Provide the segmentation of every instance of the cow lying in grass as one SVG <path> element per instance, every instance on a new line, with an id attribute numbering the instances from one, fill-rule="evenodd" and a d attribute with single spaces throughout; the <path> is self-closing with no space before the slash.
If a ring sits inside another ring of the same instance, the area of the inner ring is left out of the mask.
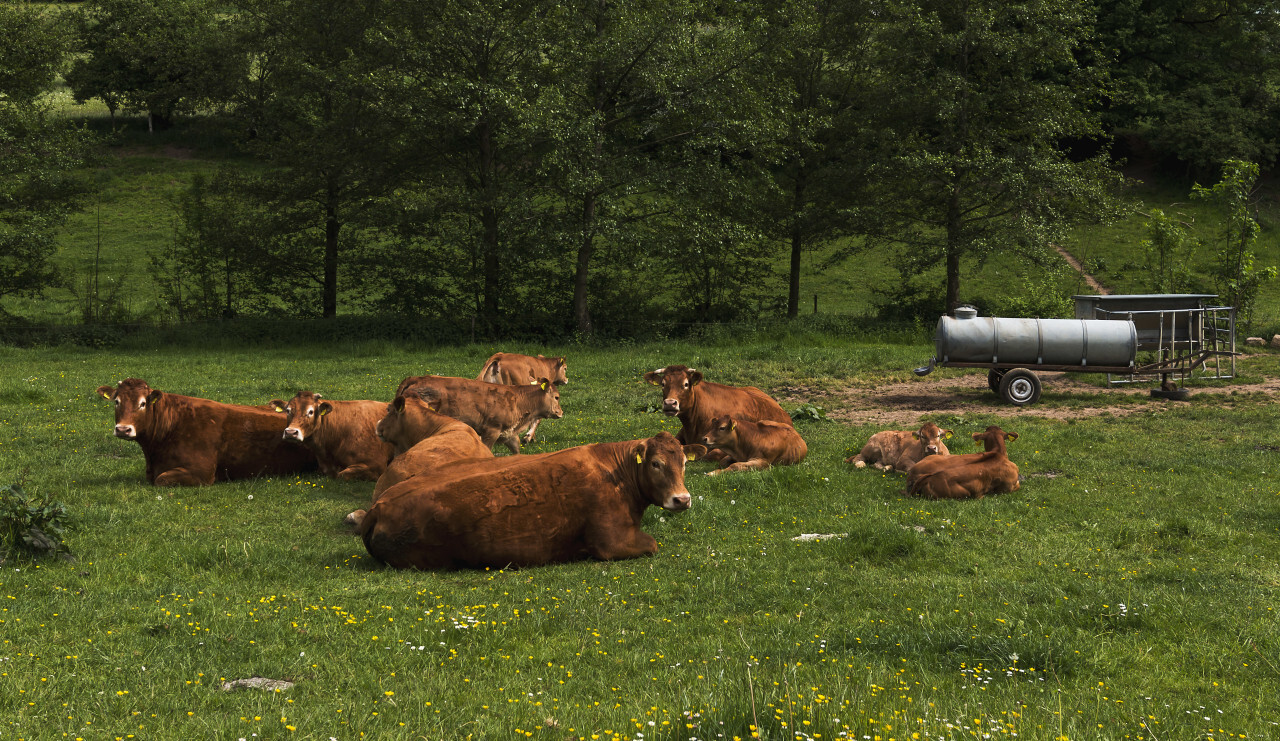
<path id="1" fill-rule="evenodd" d="M 730 472 L 766 469 L 773 465 L 793 465 L 802 462 L 807 453 L 807 445 L 792 425 L 771 421 L 754 422 L 745 420 L 736 420 L 731 414 L 712 419 L 711 427 L 700 441 L 709 448 L 719 450 L 723 455 L 719 468 L 707 474 L 714 475 Z"/>
<path id="2" fill-rule="evenodd" d="M 952 431 L 941 428 L 933 422 L 927 422 L 917 431 L 882 431 L 871 436 L 858 454 L 845 459 L 845 463 L 853 463 L 856 468 L 863 468 L 870 464 L 880 470 L 894 470 L 905 472 L 922 459 L 931 455 L 948 455 L 949 451 L 943 440 L 951 438 Z"/>
<path id="3" fill-rule="evenodd" d="M 1006 443 L 1017 438 L 1017 433 L 1008 433 L 993 424 L 983 432 L 973 434 L 973 439 L 986 447 L 984 453 L 944 456 L 932 456 L 921 461 L 909 470 L 906 494 L 935 499 L 981 498 L 987 494 L 1016 491 L 1020 486 L 1018 468 L 1007 456 Z"/>

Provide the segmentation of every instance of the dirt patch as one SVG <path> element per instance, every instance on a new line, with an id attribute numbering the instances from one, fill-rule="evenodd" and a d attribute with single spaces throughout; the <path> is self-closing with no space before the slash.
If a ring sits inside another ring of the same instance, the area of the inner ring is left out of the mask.
<path id="1" fill-rule="evenodd" d="M 1033 417 L 1056 419 L 1083 419 L 1107 415 L 1122 416 L 1143 413 L 1158 413 L 1181 403 L 1149 397 L 1152 385 L 1128 385 L 1102 388 L 1068 377 L 1065 373 L 1037 373 L 1048 393 L 1076 393 L 1090 397 L 1083 405 L 1051 406 L 1041 403 L 1019 407 L 1007 403 L 989 390 L 985 373 L 950 377 L 929 377 L 905 382 L 889 383 L 872 388 L 848 388 L 830 392 L 799 393 L 800 389 L 782 389 L 781 401 L 790 404 L 815 404 L 826 408 L 831 419 L 858 425 L 870 425 L 904 429 L 914 427 L 933 417 L 981 413 L 996 414 L 1006 418 Z M 1197 389 L 1194 385 L 1188 386 L 1192 399 L 1204 396 L 1228 397 L 1233 393 L 1275 393 L 1280 390 L 1280 378 L 1267 378 L 1263 383 L 1234 385 Z M 1125 403 L 1107 403 L 1118 397 L 1124 397 Z"/>
<path id="2" fill-rule="evenodd" d="M 1071 254 L 1063 247 L 1055 245 L 1054 249 L 1058 252 L 1071 267 L 1080 274 L 1087 285 L 1098 295 L 1110 295 L 1110 290 L 1106 289 L 1094 276 L 1087 272 L 1081 262 Z"/>

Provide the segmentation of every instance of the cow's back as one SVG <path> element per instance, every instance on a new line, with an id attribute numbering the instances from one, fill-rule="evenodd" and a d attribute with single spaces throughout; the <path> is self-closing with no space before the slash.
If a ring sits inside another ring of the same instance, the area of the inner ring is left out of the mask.
<path id="1" fill-rule="evenodd" d="M 776 401 L 756 387 L 744 386 L 733 386 L 704 381 L 695 386 L 692 406 L 681 410 L 679 417 L 688 433 L 680 438 L 687 443 L 695 442 L 708 428 L 712 420 L 719 416 L 730 415 L 736 419 L 750 421 L 772 421 L 792 425 L 792 420 Z"/>

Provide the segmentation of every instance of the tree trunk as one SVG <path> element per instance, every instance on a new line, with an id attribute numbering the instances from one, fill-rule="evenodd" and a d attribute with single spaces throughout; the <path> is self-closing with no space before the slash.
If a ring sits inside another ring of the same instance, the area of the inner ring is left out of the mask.
<path id="1" fill-rule="evenodd" d="M 802 252 L 804 245 L 804 234 L 802 218 L 807 180 L 807 169 L 802 159 L 797 172 L 793 190 L 793 200 L 791 210 L 791 219 L 789 289 L 787 315 L 789 319 L 798 317 L 800 294 L 800 274 L 802 262 Z"/>
<path id="2" fill-rule="evenodd" d="M 597 206 L 597 199 L 595 193 L 589 193 L 584 197 L 582 207 L 582 218 L 583 232 L 578 251 L 574 282 L 573 308 L 575 321 L 578 331 L 584 334 L 592 334 L 593 328 L 588 302 L 588 289 L 590 264 L 594 249 L 594 218 Z"/>
<path id="3" fill-rule="evenodd" d="M 960 259 L 962 252 L 962 225 L 960 189 L 959 183 L 953 183 L 947 208 L 945 253 L 946 267 L 946 310 L 951 313 L 959 304 L 960 274 Z"/>
<path id="4" fill-rule="evenodd" d="M 492 127 L 488 119 L 483 119 L 477 129 L 478 146 L 480 158 L 478 175 L 482 202 L 480 216 L 482 233 L 481 242 L 483 281 L 483 302 L 482 315 L 487 325 L 492 327 L 499 319 L 500 263 L 499 255 L 500 245 L 499 212 L 497 201 L 496 154 L 494 148 Z"/>
<path id="5" fill-rule="evenodd" d="M 323 267 L 324 271 L 322 293 L 322 317 L 327 318 L 336 317 L 339 238 L 342 223 L 338 220 L 336 206 L 334 202 L 335 198 L 331 191 L 329 197 L 329 203 L 326 207 L 325 234 L 325 247 Z"/>

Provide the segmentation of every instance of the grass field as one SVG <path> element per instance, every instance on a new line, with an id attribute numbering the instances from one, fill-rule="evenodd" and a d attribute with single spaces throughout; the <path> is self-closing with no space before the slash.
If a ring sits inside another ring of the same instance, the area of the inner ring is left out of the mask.
<path id="1" fill-rule="evenodd" d="M 472 375 L 494 349 L 567 355 L 570 382 L 563 390 L 564 419 L 543 424 L 535 450 L 648 436 L 677 424 L 651 411 L 659 394 L 640 374 L 671 362 L 695 365 L 716 381 L 812 391 L 809 401 L 837 412 L 835 392 L 903 380 L 930 350 L 923 342 L 807 335 L 602 347 L 408 347 L 386 342 L 283 346 L 134 346 L 108 351 L 0 348 L 0 480 L 65 501 L 79 522 L 67 539 L 75 561 L 7 561 L 0 570 L 0 738 L 614 739 L 1207 739 L 1280 737 L 1279 499 L 1274 395 L 1247 387 L 1198 392 L 1185 404 L 1126 398 L 1122 415 L 1118 392 L 1066 393 L 1049 385 L 1035 414 L 1013 414 L 989 393 L 948 388 L 957 370 L 919 380 L 921 392 L 966 399 L 963 412 L 931 417 L 956 432 L 953 449 L 962 453 L 968 434 L 995 422 L 1021 435 L 1009 452 L 1026 477 L 1020 491 L 976 501 L 918 501 L 900 496 L 901 478 L 843 464 L 877 426 L 826 421 L 800 422 L 811 455 L 800 466 L 708 478 L 709 464 L 690 464 L 691 510 L 676 515 L 649 510 L 642 524 L 661 544 L 656 557 L 615 563 L 584 562 L 520 570 L 397 573 L 374 565 L 340 518 L 366 501 L 372 485 L 305 475 L 178 490 L 148 487 L 138 446 L 111 437 L 111 409 L 92 389 L 136 375 L 167 391 L 256 404 L 307 387 L 335 398 L 386 398 L 405 374 Z M 1266 353 L 1241 360 L 1245 380 L 1276 377 L 1280 355 Z M 222 690 L 223 683 L 258 676 L 295 682 L 291 690 Z M 1058 418 L 1065 409 L 1098 415 Z"/>

